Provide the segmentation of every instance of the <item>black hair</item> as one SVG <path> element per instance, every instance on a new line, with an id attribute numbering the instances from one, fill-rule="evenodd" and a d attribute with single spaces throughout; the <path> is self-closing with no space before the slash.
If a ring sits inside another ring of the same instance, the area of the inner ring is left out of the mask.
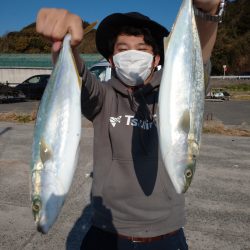
<path id="1" fill-rule="evenodd" d="M 152 46 L 154 55 L 160 55 L 160 49 L 157 44 L 154 38 L 151 33 L 151 31 L 147 28 L 141 27 L 127 26 L 123 26 L 117 31 L 118 32 L 111 37 L 113 38 L 108 41 L 108 45 L 109 55 L 112 55 L 114 51 L 114 47 L 117 40 L 118 36 L 122 34 L 134 36 L 143 36 L 144 40 L 144 42 L 148 45 Z"/>

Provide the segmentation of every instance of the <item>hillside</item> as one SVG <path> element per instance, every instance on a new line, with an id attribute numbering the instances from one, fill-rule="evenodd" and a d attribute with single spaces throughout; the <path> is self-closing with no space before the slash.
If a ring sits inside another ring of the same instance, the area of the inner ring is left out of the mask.
<path id="1" fill-rule="evenodd" d="M 211 58 L 213 67 L 212 70 L 212 74 L 217 75 L 223 75 L 223 65 L 227 65 L 227 74 L 231 75 L 235 74 L 239 74 L 243 72 L 250 72 L 250 26 L 249 28 L 250 20 L 250 7 L 249 0 L 236 0 L 228 2 L 223 22 L 219 26 L 217 41 Z M 35 23 L 34 23 L 24 28 L 19 32 L 11 32 L 0 38 L 0 53 L 50 53 L 51 43 L 47 40 L 35 32 Z M 83 42 L 80 46 L 81 53 L 97 53 L 95 42 L 95 38 L 96 30 L 94 29 L 89 33 L 87 34 Z M 84 23 L 85 28 L 89 23 Z"/>
<path id="2" fill-rule="evenodd" d="M 250 72 L 250 26 L 249 28 L 250 20 L 250 7 L 249 0 L 236 0 L 232 2 L 228 2 L 225 14 L 223 21 L 219 26 L 218 34 L 216 44 L 212 56 L 213 70 L 213 74 L 222 74 L 223 70 L 222 65 L 227 65 L 228 71 L 226 73 L 230 75 L 235 74 L 239 74 L 242 72 Z"/>
<path id="3" fill-rule="evenodd" d="M 35 23 L 33 23 L 18 32 L 10 32 L 4 36 L 0 38 L 0 53 L 50 53 L 51 49 L 51 42 L 42 36 L 37 33 L 35 29 Z M 80 45 L 80 49 L 82 53 L 97 53 L 95 42 L 94 43 L 96 30 L 94 29 L 86 35 L 84 40 L 82 44 Z M 86 27 L 90 24 L 86 23 L 88 22 L 84 22 L 83 26 Z"/>

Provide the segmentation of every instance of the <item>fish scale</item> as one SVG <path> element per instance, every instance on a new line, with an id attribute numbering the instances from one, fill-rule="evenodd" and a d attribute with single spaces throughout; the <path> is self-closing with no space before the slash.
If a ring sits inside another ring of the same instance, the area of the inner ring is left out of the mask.
<path id="1" fill-rule="evenodd" d="M 192 181 L 194 174 L 201 141 L 201 137 L 203 121 L 204 103 L 204 75 L 203 68 L 202 53 L 191 0 L 183 0 L 175 22 L 168 38 L 164 38 L 165 54 L 163 72 L 160 86 L 158 115 L 159 119 L 158 126 L 158 133 L 162 160 L 177 193 L 182 193 L 186 192 Z"/>

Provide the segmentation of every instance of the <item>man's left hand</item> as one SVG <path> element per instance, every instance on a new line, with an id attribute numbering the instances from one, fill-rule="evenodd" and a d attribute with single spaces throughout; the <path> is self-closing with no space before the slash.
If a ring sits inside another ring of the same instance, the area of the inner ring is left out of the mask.
<path id="1" fill-rule="evenodd" d="M 217 12 L 220 2 L 220 0 L 193 0 L 193 2 L 196 7 L 197 8 L 201 9 L 203 12 L 208 13 L 212 15 L 215 15 Z"/>

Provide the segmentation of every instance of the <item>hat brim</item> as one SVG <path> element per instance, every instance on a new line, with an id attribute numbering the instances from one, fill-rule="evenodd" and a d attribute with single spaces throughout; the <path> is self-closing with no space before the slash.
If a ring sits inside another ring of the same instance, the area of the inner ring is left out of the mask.
<path id="1" fill-rule="evenodd" d="M 156 22 L 142 15 L 131 15 L 131 13 L 115 13 L 106 17 L 99 25 L 97 29 L 96 36 L 96 45 L 99 52 L 107 59 L 112 55 L 113 51 L 110 51 L 109 46 L 109 41 L 116 37 L 120 29 L 120 27 L 125 26 L 144 27 L 149 29 L 158 46 L 160 50 L 160 64 L 163 65 L 164 61 L 164 53 L 163 38 L 169 35 L 169 33 L 167 29 Z"/>

